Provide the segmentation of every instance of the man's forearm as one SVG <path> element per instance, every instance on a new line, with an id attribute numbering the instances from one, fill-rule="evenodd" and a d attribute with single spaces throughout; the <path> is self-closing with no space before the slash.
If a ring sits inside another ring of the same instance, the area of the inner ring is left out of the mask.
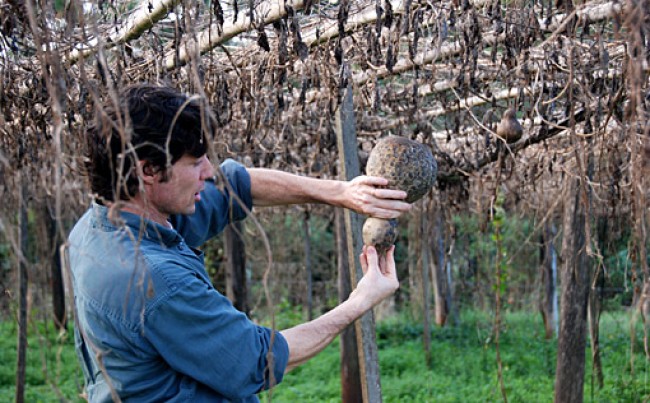
<path id="1" fill-rule="evenodd" d="M 396 218 L 410 209 L 411 205 L 405 202 L 406 192 L 398 190 L 384 189 L 389 182 L 382 178 L 362 176 L 357 177 L 350 181 L 326 180 L 306 177 L 268 169 L 253 168 L 248 169 L 251 179 L 251 192 L 253 199 L 253 204 L 257 206 L 272 206 L 311 203 L 323 203 L 338 207 L 344 207 L 365 215 L 381 218 Z"/>
<path id="2" fill-rule="evenodd" d="M 322 180 L 269 169 L 253 168 L 248 169 L 251 179 L 251 189 L 254 206 L 272 206 L 311 203 L 324 203 L 341 206 L 340 196 L 343 192 L 344 182 L 332 180 Z"/>
<path id="3" fill-rule="evenodd" d="M 348 300 L 327 313 L 314 320 L 280 332 L 287 341 L 290 353 L 287 372 L 305 362 L 323 350 L 335 337 L 373 306 L 359 297 L 355 297 L 354 294 Z"/>

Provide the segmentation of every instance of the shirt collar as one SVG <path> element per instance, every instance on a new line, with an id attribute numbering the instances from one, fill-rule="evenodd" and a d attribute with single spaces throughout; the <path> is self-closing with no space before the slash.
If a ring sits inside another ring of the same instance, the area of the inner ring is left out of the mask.
<path id="1" fill-rule="evenodd" d="M 123 211 L 113 211 L 109 207 L 93 202 L 91 207 L 93 220 L 93 225 L 109 231 L 114 231 L 127 228 L 131 230 L 134 235 L 157 242 L 161 242 L 167 246 L 173 246 L 181 242 L 182 238 L 175 229 L 164 226 L 153 221 L 136 214 Z"/>

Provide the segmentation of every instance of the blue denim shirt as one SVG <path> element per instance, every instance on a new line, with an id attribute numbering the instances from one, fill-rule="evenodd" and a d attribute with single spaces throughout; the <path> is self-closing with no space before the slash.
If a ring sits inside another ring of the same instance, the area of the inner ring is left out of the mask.
<path id="1" fill-rule="evenodd" d="M 77 351 L 83 368 L 89 400 L 94 403 L 112 401 L 112 393 L 116 393 L 123 401 L 144 402 L 172 401 L 205 402 L 239 401 L 258 402 L 257 392 L 281 381 L 287 364 L 289 352 L 287 343 L 280 333 L 254 324 L 213 287 L 204 267 L 203 253 L 196 249 L 208 239 L 221 232 L 228 222 L 243 219 L 252 205 L 249 175 L 242 166 L 230 160 L 222 164 L 222 170 L 236 197 L 225 187 L 208 182 L 193 215 L 172 217 L 173 230 L 126 212 L 112 212 L 105 206 L 93 204 L 75 226 L 69 237 L 69 253 L 77 318 L 75 333 Z M 234 199 L 239 199 L 247 208 L 243 208 Z"/>

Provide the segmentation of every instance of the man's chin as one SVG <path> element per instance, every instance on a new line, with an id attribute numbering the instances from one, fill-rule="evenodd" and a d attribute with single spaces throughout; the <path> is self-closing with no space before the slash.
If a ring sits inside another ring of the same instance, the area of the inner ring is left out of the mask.
<path id="1" fill-rule="evenodd" d="M 169 214 L 178 215 L 191 215 L 195 213 L 196 209 L 195 203 L 190 206 L 185 207 L 187 208 L 180 208 L 175 212 Z"/>

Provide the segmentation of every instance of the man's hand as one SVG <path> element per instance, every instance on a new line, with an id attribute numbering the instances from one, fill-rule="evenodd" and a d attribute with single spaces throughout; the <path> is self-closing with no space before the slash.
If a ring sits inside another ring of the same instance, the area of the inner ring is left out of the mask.
<path id="1" fill-rule="evenodd" d="M 371 246 L 364 246 L 362 254 L 360 256 L 360 262 L 364 275 L 358 283 L 356 289 L 352 292 L 365 300 L 373 306 L 394 293 L 399 287 L 394 258 L 394 252 L 395 246 L 393 245 L 386 253 L 380 257 L 377 253 L 375 248 Z"/>
<path id="2" fill-rule="evenodd" d="M 405 191 L 380 188 L 389 184 L 385 178 L 365 176 L 359 176 L 345 183 L 344 195 L 345 207 L 362 214 L 374 217 L 388 219 L 399 217 L 402 213 L 410 210 L 411 205 L 403 201 L 407 195 Z"/>
<path id="3" fill-rule="evenodd" d="M 384 257 L 379 258 L 374 247 L 368 246 L 363 249 L 360 260 L 364 275 L 358 283 L 356 288 L 347 300 L 335 308 L 314 320 L 280 332 L 288 343 L 290 353 L 287 371 L 305 362 L 322 350 L 342 331 L 355 320 L 397 290 L 399 284 L 396 274 L 394 258 L 394 245 L 389 249 Z"/>

